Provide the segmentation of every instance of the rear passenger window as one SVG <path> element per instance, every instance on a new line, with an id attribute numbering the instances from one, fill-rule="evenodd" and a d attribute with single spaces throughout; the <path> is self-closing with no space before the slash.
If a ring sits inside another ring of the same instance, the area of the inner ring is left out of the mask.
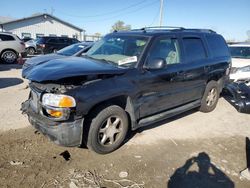
<path id="1" fill-rule="evenodd" d="M 206 36 L 207 42 L 212 53 L 213 57 L 218 57 L 229 56 L 229 51 L 227 45 L 225 41 L 221 36 L 217 35 L 208 35 Z"/>
<path id="2" fill-rule="evenodd" d="M 179 47 L 177 39 L 171 38 L 162 38 L 157 40 L 156 40 L 151 48 L 150 52 L 149 53 L 149 58 L 150 60 L 158 58 L 164 59 L 165 60 L 167 64 L 175 64 L 180 63 L 180 58 Z"/>
<path id="3" fill-rule="evenodd" d="M 11 35 L 6 35 L 0 34 L 0 39 L 3 41 L 14 41 L 15 40 L 14 37 L 10 36 Z"/>
<path id="4" fill-rule="evenodd" d="M 201 60 L 207 57 L 206 55 L 206 51 L 205 50 L 201 39 L 199 38 L 183 38 L 183 41 L 185 53 L 187 61 L 187 62 L 191 62 L 199 60 Z"/>

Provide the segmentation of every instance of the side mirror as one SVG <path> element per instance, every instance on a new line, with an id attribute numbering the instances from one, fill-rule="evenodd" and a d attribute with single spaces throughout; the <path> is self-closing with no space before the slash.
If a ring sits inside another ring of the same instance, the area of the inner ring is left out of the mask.
<path id="1" fill-rule="evenodd" d="M 144 67 L 145 69 L 150 70 L 156 70 L 164 68 L 166 65 L 166 61 L 164 59 L 160 58 L 154 58 L 156 59 L 152 59 L 148 61 Z"/>

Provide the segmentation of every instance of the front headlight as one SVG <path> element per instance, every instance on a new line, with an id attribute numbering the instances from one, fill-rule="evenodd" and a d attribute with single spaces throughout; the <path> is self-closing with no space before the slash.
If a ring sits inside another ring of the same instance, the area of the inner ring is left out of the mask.
<path id="1" fill-rule="evenodd" d="M 47 93 L 43 95 L 42 100 L 42 104 L 46 106 L 57 107 L 65 108 L 70 107 L 75 107 L 76 105 L 75 99 L 73 97 L 66 95 L 64 95 L 56 94 Z"/>
<path id="2" fill-rule="evenodd" d="M 238 68 L 236 72 L 237 73 L 246 72 L 250 72 L 250 66 L 246 66 L 244 67 Z"/>

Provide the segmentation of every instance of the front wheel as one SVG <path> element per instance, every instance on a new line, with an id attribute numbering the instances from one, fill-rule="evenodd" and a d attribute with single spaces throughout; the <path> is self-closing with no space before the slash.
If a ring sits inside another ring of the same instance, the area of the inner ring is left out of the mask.
<path id="1" fill-rule="evenodd" d="M 128 118 L 126 112 L 120 107 L 116 105 L 111 105 L 113 106 L 101 107 L 97 108 L 93 118 L 90 119 L 88 135 L 87 136 L 87 143 L 86 143 L 88 148 L 100 154 L 106 154 L 111 152 L 115 150 L 121 145 L 125 138 L 128 130 Z"/>
<path id="2" fill-rule="evenodd" d="M 219 87 L 217 82 L 215 81 L 210 81 L 207 85 L 201 102 L 200 111 L 203 112 L 210 112 L 214 110 L 215 109 L 218 102 L 219 96 L 220 95 L 219 91 Z"/>

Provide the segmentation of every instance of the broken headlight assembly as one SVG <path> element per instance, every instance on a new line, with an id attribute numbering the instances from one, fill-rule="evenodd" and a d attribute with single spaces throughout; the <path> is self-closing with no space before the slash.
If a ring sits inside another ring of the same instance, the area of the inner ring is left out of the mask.
<path id="1" fill-rule="evenodd" d="M 47 93 L 42 96 L 42 104 L 44 108 L 44 114 L 51 118 L 54 118 L 60 120 L 65 120 L 69 118 L 70 112 L 70 108 L 76 107 L 76 103 L 74 98 L 72 97 L 71 96 L 58 94 Z"/>

